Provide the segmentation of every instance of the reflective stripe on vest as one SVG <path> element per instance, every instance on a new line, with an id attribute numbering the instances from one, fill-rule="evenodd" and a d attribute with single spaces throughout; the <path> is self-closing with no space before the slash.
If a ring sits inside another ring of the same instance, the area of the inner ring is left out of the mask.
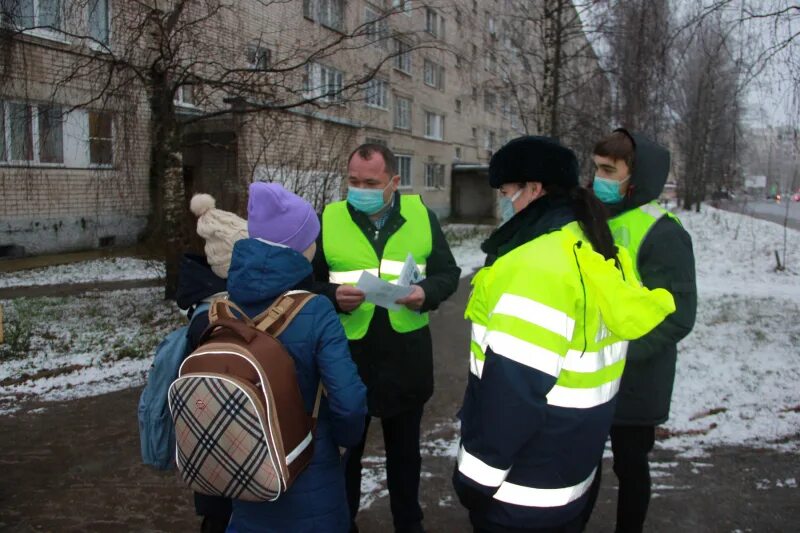
<path id="1" fill-rule="evenodd" d="M 641 282 L 640 270 L 638 262 L 638 253 L 642 243 L 656 222 L 664 216 L 668 216 L 680 224 L 680 220 L 672 213 L 664 209 L 654 201 L 623 213 L 610 219 L 608 223 L 613 235 L 615 243 L 627 249 L 634 265 L 637 278 Z"/>
<path id="2" fill-rule="evenodd" d="M 584 495 L 591 485 L 596 473 L 596 467 L 586 479 L 575 485 L 571 486 L 545 489 L 525 486 L 508 482 L 506 479 L 511 469 L 499 469 L 489 465 L 467 451 L 462 444 L 458 452 L 457 463 L 459 472 L 479 484 L 488 487 L 498 487 L 493 499 L 521 506 L 547 508 L 564 506 Z"/>
<path id="3" fill-rule="evenodd" d="M 383 257 L 379 259 L 367 237 L 353 220 L 347 207 L 346 200 L 328 205 L 323 212 L 323 251 L 330 271 L 329 282 L 334 283 L 355 285 L 363 272 L 368 272 L 390 282 L 396 282 L 410 251 L 423 276 L 426 274 L 426 263 L 432 249 L 432 236 L 428 211 L 418 195 L 400 195 L 400 214 L 405 220 L 398 230 L 390 236 L 384 248 Z M 356 340 L 364 337 L 374 314 L 375 305 L 365 301 L 354 311 L 339 315 L 349 340 Z M 395 331 L 403 333 L 420 329 L 428 324 L 428 314 L 414 312 L 404 308 L 389 311 L 390 324 Z"/>

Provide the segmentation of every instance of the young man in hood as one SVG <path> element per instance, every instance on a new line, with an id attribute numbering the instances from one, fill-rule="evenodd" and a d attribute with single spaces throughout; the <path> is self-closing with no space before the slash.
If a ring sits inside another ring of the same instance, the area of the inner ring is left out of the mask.
<path id="1" fill-rule="evenodd" d="M 633 261 L 639 281 L 648 289 L 665 288 L 674 296 L 676 312 L 666 318 L 663 323 L 643 337 L 630 343 L 613 423 L 610 432 L 614 462 L 613 469 L 619 480 L 616 532 L 642 532 L 650 497 L 651 485 L 648 456 L 654 445 L 655 427 L 668 419 L 677 355 L 677 343 L 689 333 L 694 325 L 696 309 L 696 288 L 694 259 L 691 238 L 676 216 L 659 206 L 657 200 L 663 189 L 670 168 L 670 155 L 668 150 L 639 134 L 618 129 L 595 145 L 593 155 L 596 173 L 593 183 L 594 194 L 610 209 L 609 223 L 616 245 L 627 249 Z M 592 489 L 594 496 L 587 507 L 586 518 L 588 522 L 600 483 L 599 474 Z"/>

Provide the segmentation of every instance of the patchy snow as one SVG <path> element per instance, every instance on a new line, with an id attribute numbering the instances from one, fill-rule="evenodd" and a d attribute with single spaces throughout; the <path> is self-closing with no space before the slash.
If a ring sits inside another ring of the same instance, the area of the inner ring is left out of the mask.
<path id="1" fill-rule="evenodd" d="M 800 443 L 797 438 L 800 421 L 800 325 L 800 231 L 787 230 L 787 270 L 775 272 L 775 249 L 783 255 L 784 228 L 777 224 L 707 207 L 700 213 L 678 213 L 693 238 L 698 278 L 698 314 L 694 330 L 679 346 L 678 364 L 670 419 L 665 426 L 670 438 L 659 441 L 659 446 L 684 451 L 684 456 L 702 456 L 700 450 L 716 445 L 736 445 L 759 446 L 800 451 Z"/>
<path id="2" fill-rule="evenodd" d="M 704 206 L 702 213 L 678 213 L 693 238 L 697 263 L 699 299 L 697 323 L 694 332 L 681 343 L 671 416 L 658 446 L 679 451 L 683 457 L 704 457 L 708 448 L 717 445 L 747 445 L 800 452 L 800 386 L 800 231 L 787 231 L 787 271 L 774 272 L 776 248 L 783 255 L 783 228 L 776 224 Z M 143 383 L 155 346 L 168 331 L 185 322 L 172 304 L 162 301 L 159 287 L 58 298 L 23 298 L 0 302 L 6 313 L 6 344 L 0 346 L 0 412 L 11 413 L 22 399 L 60 400 L 103 393 Z M 134 259 L 112 259 L 2 276 L 2 286 L 60 283 L 69 281 L 112 280 L 163 276 L 162 266 Z M 492 231 L 490 226 L 451 225 L 444 227 L 465 276 L 484 263 L 478 244 Z M 424 436 L 423 454 L 429 457 L 455 457 L 457 450 L 457 425 L 441 425 Z M 365 463 L 365 483 L 372 486 L 364 492 L 378 497 L 386 491 L 383 459 Z"/>
<path id="3" fill-rule="evenodd" d="M 162 279 L 165 275 L 165 268 L 162 261 L 140 259 L 127 257 L 120 257 L 80 262 L 37 269 L 33 269 L 3 274 L 0 278 L 0 288 L 78 283 L 131 280 Z"/>
<path id="4" fill-rule="evenodd" d="M 5 311 L 5 343 L 0 347 L 0 414 L 16 411 L 21 400 L 36 399 L 46 401 L 64 400 L 100 394 L 143 384 L 152 359 L 154 348 L 167 333 L 185 321 L 174 304 L 163 301 L 161 288 L 149 288 L 104 292 L 92 292 L 76 297 L 52 297 L 20 298 L 0 302 Z"/>
<path id="5" fill-rule="evenodd" d="M 449 224 L 442 227 L 456 262 L 461 269 L 461 277 L 468 277 L 475 271 L 484 265 L 486 255 L 480 249 L 480 245 L 489 235 L 494 230 L 495 226 L 487 225 L 453 224 Z"/>

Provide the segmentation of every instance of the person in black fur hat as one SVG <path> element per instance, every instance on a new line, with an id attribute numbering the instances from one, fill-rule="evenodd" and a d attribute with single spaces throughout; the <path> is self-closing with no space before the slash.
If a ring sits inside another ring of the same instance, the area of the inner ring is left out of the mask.
<path id="1" fill-rule="evenodd" d="M 459 500 L 468 510 L 474 533 L 579 533 L 583 528 L 583 513 L 614 414 L 617 389 L 623 371 L 626 341 L 648 333 L 673 309 L 671 296 L 664 290 L 650 291 L 637 285 L 628 253 L 615 247 L 603 204 L 579 184 L 576 154 L 549 137 L 526 136 L 510 141 L 492 157 L 489 168 L 489 184 L 500 191 L 511 216 L 482 245 L 491 266 L 476 273 L 465 317 L 471 322 L 470 371 L 463 405 L 459 412 L 461 436 L 453 482 Z"/>

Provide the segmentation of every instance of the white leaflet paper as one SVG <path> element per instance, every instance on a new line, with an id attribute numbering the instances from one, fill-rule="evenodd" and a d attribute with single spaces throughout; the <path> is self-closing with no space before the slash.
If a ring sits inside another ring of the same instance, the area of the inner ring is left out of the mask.
<path id="1" fill-rule="evenodd" d="M 423 278 L 419 269 L 411 253 L 409 252 L 400 273 L 398 281 L 398 285 L 403 286 L 408 286 L 419 283 Z"/>
<path id="2" fill-rule="evenodd" d="M 405 286 L 390 283 L 372 274 L 365 271 L 361 275 L 355 287 L 365 292 L 365 300 L 378 306 L 393 310 L 397 310 L 403 307 L 395 302 L 399 299 L 406 297 L 412 292 L 411 286 Z"/>

